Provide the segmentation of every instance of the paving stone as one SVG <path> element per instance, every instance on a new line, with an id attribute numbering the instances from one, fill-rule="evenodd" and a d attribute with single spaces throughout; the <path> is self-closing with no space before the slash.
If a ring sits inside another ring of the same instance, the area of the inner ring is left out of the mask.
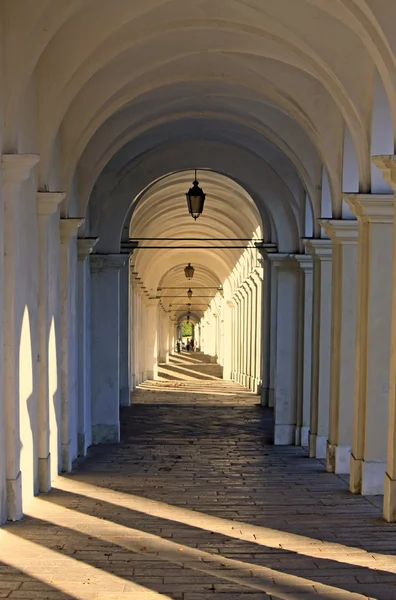
<path id="1" fill-rule="evenodd" d="M 34 500 L 23 522 L 7 525 L 0 533 L 0 598 L 130 600 L 209 600 L 217 597 L 226 600 L 305 600 L 309 598 L 356 600 L 367 598 L 396 600 L 396 526 L 382 522 L 379 501 L 349 494 L 347 478 L 326 473 L 323 461 L 308 458 L 304 448 L 272 446 L 272 412 L 259 406 L 258 397 L 234 383 L 212 378 L 222 376 L 217 365 L 203 363 L 192 369 L 182 355 L 173 373 L 190 379 L 172 381 L 172 364 L 161 381 L 146 382 L 132 395 L 132 406 L 122 409 L 122 444 L 90 448 L 88 457 L 71 476 L 59 477 L 52 492 Z"/>

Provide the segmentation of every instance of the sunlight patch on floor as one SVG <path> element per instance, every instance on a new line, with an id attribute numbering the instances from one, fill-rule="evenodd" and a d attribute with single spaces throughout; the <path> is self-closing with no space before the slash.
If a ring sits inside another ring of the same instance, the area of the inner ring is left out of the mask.
<path id="1" fill-rule="evenodd" d="M 379 569 L 392 573 L 396 573 L 396 556 L 368 552 L 362 549 L 347 546 L 342 544 L 327 542 L 296 534 L 208 515 L 200 512 L 171 505 L 160 502 L 94 486 L 88 483 L 61 477 L 56 482 L 56 487 L 65 491 L 77 494 L 156 517 L 184 524 L 204 530 L 222 534 L 237 539 L 273 548 L 277 548 L 315 558 L 332 560 L 340 563 L 375 569 Z"/>
<path id="2" fill-rule="evenodd" d="M 302 593 L 315 594 L 320 588 L 320 599 L 325 600 L 334 600 L 334 594 L 342 590 L 343 600 L 362 600 L 367 597 L 360 594 L 347 591 L 337 587 L 320 583 L 301 577 L 277 571 L 273 569 L 244 562 L 176 543 L 152 534 L 121 525 L 54 504 L 42 497 L 35 499 L 29 510 L 29 516 L 44 520 L 57 526 L 69 529 L 122 547 L 132 552 L 149 556 L 153 559 L 163 560 L 250 588 L 273 594 L 280 600 L 292 600 Z M 151 598 L 164 598 L 164 596 L 158 595 Z M 246 578 L 247 573 L 252 576 Z M 138 596 L 143 599 L 147 596 Z"/>
<path id="3" fill-rule="evenodd" d="M 128 581 L 48 548 L 20 537 L 17 533 L 12 533 L 12 526 L 0 530 L 0 562 L 18 570 L 43 583 L 66 594 L 76 600 L 172 600 L 169 597 L 132 582 Z M 25 591 L 25 598 L 29 598 L 29 592 Z M 42 509 L 40 518 L 45 518 Z M 60 525 L 65 527 L 65 522 Z M 42 500 L 36 500 L 41 504 Z M 16 526 L 15 532 L 19 531 Z M 35 500 L 31 506 L 35 505 Z M 64 512 L 64 517 L 68 516 Z"/>

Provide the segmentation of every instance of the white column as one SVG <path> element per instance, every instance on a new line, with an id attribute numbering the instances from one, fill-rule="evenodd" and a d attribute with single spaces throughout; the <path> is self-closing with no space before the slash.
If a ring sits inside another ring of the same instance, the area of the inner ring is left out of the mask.
<path id="1" fill-rule="evenodd" d="M 273 270 L 268 256 L 272 253 L 276 253 L 276 244 L 261 244 L 256 246 L 261 254 L 260 262 L 263 268 L 262 311 L 262 379 L 261 402 L 262 406 L 273 406 L 273 367 L 274 363 L 273 358 L 274 342 L 274 338 L 276 329 L 276 308 L 274 290 L 276 282 L 271 286 L 271 277 Z"/>
<path id="2" fill-rule="evenodd" d="M 274 419 L 275 423 L 274 440 L 274 445 L 289 445 L 294 443 L 295 439 L 296 416 L 298 343 L 298 321 L 299 313 L 298 309 L 299 295 L 299 275 L 296 262 L 292 256 L 285 254 L 271 254 L 270 260 L 277 272 L 277 291 L 276 295 L 277 313 L 275 352 L 274 408 Z"/>
<path id="3" fill-rule="evenodd" d="M 353 404 L 351 400 L 354 396 L 354 380 L 356 333 L 357 288 L 358 262 L 358 222 L 351 220 L 329 220 L 320 222 L 333 244 L 332 305 L 331 371 L 330 388 L 330 414 L 326 464 L 327 471 L 339 474 L 348 474 L 350 470 L 350 460 L 353 432 Z"/>
<path id="4" fill-rule="evenodd" d="M 392 286 L 392 316 L 390 354 L 390 375 L 389 404 L 388 435 L 388 450 L 387 465 L 384 484 L 384 495 L 383 514 L 386 521 L 391 522 L 396 522 L 396 240 L 396 224 L 394 219 L 393 239 L 394 239 L 393 251 Z M 383 177 L 387 183 L 389 183 L 394 191 L 396 190 L 396 168 L 395 155 L 374 157 L 374 164 L 382 170 Z"/>
<path id="5" fill-rule="evenodd" d="M 309 443 L 310 417 L 311 408 L 312 348 L 313 301 L 313 261 L 311 256 L 306 254 L 295 255 L 295 257 L 302 271 L 302 305 L 300 309 L 303 330 L 302 335 L 302 352 L 299 366 L 302 371 L 302 393 L 297 422 L 299 429 L 299 445 L 307 447 Z"/>
<path id="6" fill-rule="evenodd" d="M 253 275 L 253 280 L 256 287 L 256 307 L 257 312 L 256 317 L 256 326 L 257 330 L 256 341 L 256 347 L 255 354 L 256 352 L 255 375 L 255 387 L 254 391 L 262 397 L 262 380 L 263 358 L 263 327 L 262 323 L 263 315 L 263 271 L 261 267 L 257 267 L 257 269 Z"/>
<path id="7" fill-rule="evenodd" d="M 353 493 L 370 494 L 382 494 L 384 490 L 384 479 L 387 457 L 387 441 L 390 364 L 390 328 L 392 312 L 392 275 L 394 203 L 393 195 L 351 195 L 344 196 L 359 221 L 358 290 L 354 417 L 354 427 L 351 462 L 350 488 Z"/>
<path id="8" fill-rule="evenodd" d="M 312 239 L 305 242 L 307 251 L 313 256 L 314 269 L 313 282 L 314 287 L 313 300 L 313 348 L 311 402 L 311 412 L 309 442 L 309 456 L 319 458 L 326 458 L 329 421 L 330 375 L 331 327 L 331 297 L 332 275 L 332 245 L 330 240 L 322 239 Z"/>
<path id="9" fill-rule="evenodd" d="M 233 368 L 232 364 L 233 344 L 233 316 L 234 306 L 231 301 L 226 301 L 224 304 L 223 312 L 224 324 L 223 322 L 224 332 L 224 347 L 223 370 L 223 379 L 228 380 L 232 380 L 232 372 Z M 198 330 L 198 326 L 196 329 Z"/>
<path id="10" fill-rule="evenodd" d="M 136 324 L 136 286 L 134 265 L 130 265 L 129 286 L 129 372 L 130 370 L 129 379 L 132 392 L 136 386 L 136 353 L 135 346 Z"/>
<path id="11" fill-rule="evenodd" d="M 120 372 L 119 376 L 120 386 L 120 406 L 130 406 L 130 400 L 131 387 L 129 377 L 129 337 L 130 333 L 129 312 L 129 262 L 129 255 L 125 255 L 125 265 L 120 270 L 120 361 L 119 366 Z"/>
<path id="12" fill-rule="evenodd" d="M 170 355 L 171 355 L 175 354 L 176 338 L 176 323 L 174 319 L 170 317 L 168 321 L 169 331 L 169 349 Z"/>
<path id="13" fill-rule="evenodd" d="M 119 341 L 120 329 L 120 282 L 119 273 L 128 258 L 126 254 L 111 254 L 107 255 L 93 254 L 90 259 L 91 269 L 91 358 L 92 362 L 91 375 L 92 405 L 92 444 L 117 443 L 120 438 L 119 405 L 119 353 L 120 345 Z"/>
<path id="14" fill-rule="evenodd" d="M 21 216 L 23 208 L 21 204 L 21 187 L 23 182 L 29 178 L 32 168 L 37 164 L 39 157 L 35 155 L 2 155 L 2 165 L 4 216 L 3 229 L 4 233 L 4 279 L 3 283 L 4 297 L 3 302 L 4 352 L 3 356 L 4 366 L 3 374 L 4 380 L 4 418 L 0 421 L 5 424 L 5 462 L 7 505 L 7 519 L 12 520 L 22 519 L 22 480 L 20 467 L 21 437 L 21 426 L 29 427 L 28 423 L 21 425 L 20 410 L 20 374 L 23 374 L 25 365 L 20 363 L 21 324 L 24 310 L 23 301 L 20 297 L 18 285 L 19 271 L 19 243 Z M 24 377 L 32 377 L 27 372 Z M 0 461 L 4 460 L 3 452 Z M 0 219 L 3 220 L 3 213 Z"/>
<path id="15" fill-rule="evenodd" d="M 4 374 L 4 343 L 3 345 L 4 335 L 3 319 L 4 313 L 4 294 L 2 291 L 0 294 L 0 384 L 0 524 L 3 524 L 7 518 L 7 504 L 6 453 L 6 440 L 5 405 Z M 0 174 L 0 290 L 5 290 L 4 269 L 4 206 L 3 183 L 3 168 L 1 163 Z"/>
<path id="16" fill-rule="evenodd" d="M 159 300 L 156 298 L 149 298 L 144 301 L 145 309 L 146 325 L 145 338 L 143 342 L 145 348 L 146 366 L 146 379 L 152 380 L 157 378 L 158 374 L 158 310 Z"/>
<path id="17" fill-rule="evenodd" d="M 67 472 L 71 470 L 73 461 L 78 455 L 78 335 L 77 327 L 78 317 L 78 292 L 77 232 L 84 220 L 80 218 L 60 219 L 61 257 L 61 334 L 62 346 L 61 369 L 61 410 L 62 432 L 62 471 Z"/>
<path id="18" fill-rule="evenodd" d="M 53 395 L 57 394 L 59 383 L 59 371 L 55 334 L 56 328 L 53 322 L 53 307 L 50 298 L 50 287 L 54 283 L 50 281 L 49 272 L 50 262 L 55 259 L 51 252 L 48 227 L 51 219 L 59 220 L 59 206 L 65 197 L 65 193 L 38 193 L 36 202 L 39 230 L 39 281 L 38 304 L 38 324 L 39 346 L 38 371 L 38 462 L 39 492 L 48 492 L 51 487 L 51 476 L 58 474 L 58 423 L 60 419 L 60 407 Z M 58 232 L 60 226 L 57 222 Z"/>
<path id="19" fill-rule="evenodd" d="M 79 456 L 85 456 L 88 448 L 92 442 L 91 388 L 91 350 L 90 337 L 91 325 L 90 302 L 90 266 L 88 258 L 98 241 L 98 238 L 81 238 L 77 240 L 78 264 L 78 452 Z"/>

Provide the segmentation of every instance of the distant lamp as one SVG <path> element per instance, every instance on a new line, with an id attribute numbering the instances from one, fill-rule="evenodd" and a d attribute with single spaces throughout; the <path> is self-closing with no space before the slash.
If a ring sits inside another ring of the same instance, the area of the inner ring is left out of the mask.
<path id="1" fill-rule="evenodd" d="M 188 324 L 190 320 L 190 316 L 188 314 L 187 317 L 186 321 Z"/>
<path id="2" fill-rule="evenodd" d="M 188 208 L 190 214 L 195 220 L 202 214 L 205 200 L 206 196 L 203 191 L 199 186 L 199 182 L 197 180 L 197 173 L 195 169 L 195 179 L 192 186 L 186 195 Z"/>
<path id="3" fill-rule="evenodd" d="M 187 292 L 187 295 L 189 299 L 191 299 L 193 295 L 193 293 L 191 289 L 190 288 Z"/>
<path id="4" fill-rule="evenodd" d="M 191 280 L 193 278 L 194 274 L 194 268 L 190 263 L 184 268 L 185 276 L 188 280 Z"/>
<path id="5" fill-rule="evenodd" d="M 191 303 L 188 303 L 187 306 L 189 311 L 190 311 L 191 305 Z"/>

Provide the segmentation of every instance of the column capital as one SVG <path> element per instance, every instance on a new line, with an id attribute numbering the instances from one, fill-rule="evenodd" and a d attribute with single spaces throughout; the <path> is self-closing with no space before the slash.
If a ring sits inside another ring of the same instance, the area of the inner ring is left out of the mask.
<path id="1" fill-rule="evenodd" d="M 59 206 L 66 196 L 66 192 L 38 192 L 36 195 L 36 211 L 39 216 L 48 218 L 56 212 Z"/>
<path id="2" fill-rule="evenodd" d="M 74 237 L 77 235 L 78 229 L 84 222 L 84 218 L 60 218 L 60 234 L 61 242 L 67 243 Z"/>
<path id="3" fill-rule="evenodd" d="M 309 254 L 296 254 L 294 257 L 298 264 L 301 270 L 305 272 L 313 272 L 313 259 L 311 255 Z"/>
<path id="4" fill-rule="evenodd" d="M 83 260 L 87 258 L 91 254 L 93 249 L 99 241 L 99 237 L 87 237 L 83 238 L 78 238 L 77 243 L 78 259 Z"/>
<path id="5" fill-rule="evenodd" d="M 266 258 L 269 254 L 272 254 L 277 252 L 277 245 L 273 243 L 255 242 L 254 241 L 255 248 L 259 251 L 262 256 L 262 257 Z"/>
<path id="6" fill-rule="evenodd" d="M 311 254 L 313 258 L 322 261 L 332 261 L 332 241 L 329 239 L 324 239 L 318 238 L 316 239 L 305 239 L 303 243 L 307 251 Z"/>
<path id="7" fill-rule="evenodd" d="M 283 269 L 293 269 L 297 267 L 297 263 L 295 261 L 295 255 L 291 253 L 280 253 L 276 252 L 274 253 L 268 254 L 268 259 L 275 267 Z"/>
<path id="8" fill-rule="evenodd" d="M 40 156 L 33 154 L 3 154 L 1 157 L 1 163 L 4 182 L 9 183 L 20 184 L 29 177 L 31 170 L 40 160 Z"/>
<path id="9" fill-rule="evenodd" d="M 361 220 L 365 222 L 380 223 L 392 223 L 394 219 L 394 194 L 343 194 L 343 198 L 348 204 L 352 212 Z"/>
<path id="10" fill-rule="evenodd" d="M 395 191 L 396 189 L 396 155 L 377 155 L 372 157 L 372 161 L 375 166 L 381 171 L 384 181 L 390 184 Z"/>
<path id="11" fill-rule="evenodd" d="M 90 258 L 91 266 L 92 270 L 98 271 L 108 269 L 116 269 L 120 270 L 125 264 L 128 259 L 127 255 L 123 254 L 92 254 Z"/>
<path id="12" fill-rule="evenodd" d="M 333 219 L 327 219 L 325 220 L 319 220 L 319 222 L 329 237 L 334 243 L 347 244 L 358 244 L 359 224 L 358 220 L 353 220 L 341 219 L 337 220 Z"/>

